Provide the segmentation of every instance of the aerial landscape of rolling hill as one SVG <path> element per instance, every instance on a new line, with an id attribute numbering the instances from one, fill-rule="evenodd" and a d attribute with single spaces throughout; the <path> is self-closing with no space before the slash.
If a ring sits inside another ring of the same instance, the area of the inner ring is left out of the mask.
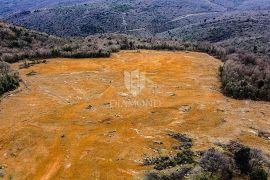
<path id="1" fill-rule="evenodd" d="M 238 48 L 269 55 L 270 54 L 269 45 L 269 22 L 270 0 L 249 0 L 215 1 L 202 0 L 192 1 L 184 0 L 180 1 L 176 0 L 160 1 L 153 0 L 145 1 L 135 0 L 137 1 L 106 1 L 100 0 L 98 1 L 60 1 L 56 2 L 48 1 L 43 1 L 37 3 L 26 1 L 23 6 L 19 9 L 14 8 L 18 2 L 2 2 L 2 18 L 10 22 L 43 32 L 60 36 L 85 36 L 97 33 L 124 33 L 146 37 L 178 38 L 182 39 L 202 41 L 208 41 L 226 46 L 232 44 Z"/>
<path id="2" fill-rule="evenodd" d="M 269 180 L 270 169 L 270 0 L 100 0 L 0 0 L 0 132 L 0 179 L 128 179 L 169 180 L 183 179 L 194 180 L 228 180 L 232 179 Z"/>

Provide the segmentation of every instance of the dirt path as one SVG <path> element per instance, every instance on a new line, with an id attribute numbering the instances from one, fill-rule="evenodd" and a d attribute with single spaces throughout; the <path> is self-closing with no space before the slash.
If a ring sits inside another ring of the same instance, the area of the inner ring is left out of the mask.
<path id="1" fill-rule="evenodd" d="M 0 102 L 0 130 L 2 135 L 0 139 L 0 165 L 5 167 L 5 177 L 17 179 L 127 179 L 142 178 L 147 167 L 141 166 L 142 159 L 146 156 L 156 156 L 167 152 L 175 141 L 168 136 L 168 132 L 179 132 L 186 133 L 195 140 L 194 148 L 202 150 L 208 148 L 218 142 L 226 142 L 237 139 L 242 142 L 270 153 L 270 141 L 257 136 L 258 130 L 270 131 L 270 104 L 266 102 L 243 101 L 233 100 L 222 95 L 219 91 L 220 85 L 217 72 L 221 62 L 205 54 L 195 53 L 156 51 L 122 51 L 107 59 L 50 59 L 47 64 L 41 64 L 19 71 L 28 86 L 18 93 L 9 95 Z M 31 71 L 38 72 L 33 76 L 26 76 Z M 160 140 L 163 144 L 155 143 Z M 13 65 L 18 68 L 18 63 Z"/>

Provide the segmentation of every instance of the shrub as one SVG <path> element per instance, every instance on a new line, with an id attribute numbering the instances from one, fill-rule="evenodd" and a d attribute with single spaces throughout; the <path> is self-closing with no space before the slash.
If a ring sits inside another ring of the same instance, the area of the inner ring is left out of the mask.
<path id="1" fill-rule="evenodd" d="M 52 57 L 59 57 L 60 56 L 60 52 L 59 49 L 53 48 L 55 49 L 52 49 L 51 53 Z"/>
<path id="2" fill-rule="evenodd" d="M 177 153 L 176 157 L 175 158 L 176 163 L 179 164 L 190 164 L 194 162 L 194 157 L 193 159 L 194 154 L 191 150 L 187 149 L 189 150 L 184 150 L 181 152 Z"/>
<path id="3" fill-rule="evenodd" d="M 254 169 L 263 167 L 263 163 L 267 162 L 267 160 L 263 154 L 261 150 L 253 149 L 251 149 L 250 152 L 250 160 L 249 162 L 251 169 Z"/>
<path id="4" fill-rule="evenodd" d="M 234 154 L 242 148 L 245 147 L 245 146 L 241 144 L 237 141 L 230 141 L 229 144 L 226 145 L 227 150 L 233 154 Z"/>
<path id="5" fill-rule="evenodd" d="M 175 160 L 174 162 L 169 156 L 162 156 L 160 157 L 150 158 L 146 158 L 144 159 L 144 163 L 142 164 L 147 165 L 155 165 L 154 168 L 154 169 L 159 170 L 161 170 L 176 166 Z"/>
<path id="6" fill-rule="evenodd" d="M 19 77 L 17 73 L 3 73 L 5 74 L 0 74 L 0 95 L 4 94 L 6 92 L 16 89 L 19 85 Z"/>
<path id="7" fill-rule="evenodd" d="M 187 136 L 186 134 L 177 133 L 168 134 L 171 136 L 171 137 L 179 141 L 180 142 L 192 142 L 192 139 Z"/>
<path id="8" fill-rule="evenodd" d="M 242 174 L 248 174 L 251 168 L 249 162 L 251 158 L 250 157 L 250 148 L 246 147 L 242 147 L 241 149 L 234 154 L 234 157 L 236 164 L 240 170 Z"/>
<path id="9" fill-rule="evenodd" d="M 16 89 L 19 85 L 19 77 L 17 73 L 11 71 L 10 67 L 9 67 L 8 63 L 0 61 L 0 96 L 6 92 Z"/>
<path id="10" fill-rule="evenodd" d="M 162 161 L 155 165 L 154 168 L 154 169 L 158 170 L 162 170 L 167 169 L 173 167 L 177 166 L 176 165 L 176 164 L 173 160 L 169 159 Z"/>
<path id="11" fill-rule="evenodd" d="M 147 173 L 145 179 L 148 180 L 169 180 L 184 179 L 185 175 L 191 171 L 191 168 L 189 167 L 180 167 L 182 168 L 178 168 L 172 171 L 165 172 L 161 173 L 158 171 L 151 171 Z"/>
<path id="12" fill-rule="evenodd" d="M 250 175 L 249 174 L 250 180 L 268 180 L 268 174 L 264 169 L 260 168 L 257 168 L 253 170 L 252 171 Z"/>
<path id="13" fill-rule="evenodd" d="M 6 62 L 10 62 L 8 63 L 12 62 L 16 62 L 16 57 L 13 55 L 9 53 L 3 53 L 2 57 L 1 55 L 1 60 Z"/>
<path id="14" fill-rule="evenodd" d="M 65 46 L 61 49 L 64 51 L 65 51 L 69 52 L 73 50 L 73 48 L 69 45 L 65 44 L 67 45 L 63 45 Z"/>
<path id="15" fill-rule="evenodd" d="M 10 67 L 8 63 L 1 61 L 0 62 L 0 74 L 7 73 L 10 71 Z"/>
<path id="16" fill-rule="evenodd" d="M 210 172 L 211 176 L 215 173 L 221 173 L 224 175 L 222 176 L 230 177 L 232 172 L 231 171 L 231 163 L 228 157 L 222 153 L 219 152 L 214 149 L 210 149 L 204 153 L 200 161 L 200 165 L 206 172 Z"/>

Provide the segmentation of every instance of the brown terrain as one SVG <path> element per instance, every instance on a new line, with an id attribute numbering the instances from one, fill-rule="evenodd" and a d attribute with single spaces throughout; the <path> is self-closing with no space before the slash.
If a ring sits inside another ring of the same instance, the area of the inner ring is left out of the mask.
<path id="1" fill-rule="evenodd" d="M 222 62 L 206 54 L 201 53 L 183 52 L 149 51 L 123 51 L 113 54 L 111 58 L 87 59 L 50 59 L 47 64 L 41 64 L 25 69 L 18 70 L 25 83 L 18 91 L 10 94 L 2 99 L 0 105 L 0 129 L 1 133 L 0 142 L 0 163 L 5 169 L 6 176 L 18 179 L 141 179 L 149 167 L 141 166 L 144 156 L 157 156 L 164 153 L 171 153 L 170 147 L 177 142 L 167 135 L 171 132 L 187 133 L 194 141 L 194 150 L 204 150 L 218 143 L 226 143 L 232 140 L 238 140 L 247 145 L 261 149 L 266 153 L 270 155 L 270 140 L 258 136 L 259 131 L 270 131 L 270 103 L 261 101 L 237 100 L 226 97 L 220 92 L 218 69 Z M 141 81 L 145 88 L 136 96 L 132 95 L 128 89 L 128 82 L 125 83 L 125 72 L 130 72 L 137 70 L 145 75 L 145 81 Z M 18 69 L 19 63 L 12 65 Z"/>

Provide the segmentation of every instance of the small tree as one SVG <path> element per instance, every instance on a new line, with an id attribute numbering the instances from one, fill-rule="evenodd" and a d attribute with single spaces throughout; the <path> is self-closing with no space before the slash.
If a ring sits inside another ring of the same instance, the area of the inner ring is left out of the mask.
<path id="1" fill-rule="evenodd" d="M 205 152 L 203 156 L 200 161 L 200 166 L 206 171 L 211 173 L 210 177 L 211 176 L 215 173 L 221 172 L 222 173 L 226 173 L 226 175 L 230 175 L 231 173 L 230 161 L 228 157 L 212 148 Z"/>
<path id="2" fill-rule="evenodd" d="M 242 147 L 241 149 L 234 154 L 234 158 L 237 166 L 238 166 L 241 171 L 241 173 L 246 174 L 251 170 L 249 162 L 251 158 L 250 157 L 250 148 L 246 147 Z"/>

